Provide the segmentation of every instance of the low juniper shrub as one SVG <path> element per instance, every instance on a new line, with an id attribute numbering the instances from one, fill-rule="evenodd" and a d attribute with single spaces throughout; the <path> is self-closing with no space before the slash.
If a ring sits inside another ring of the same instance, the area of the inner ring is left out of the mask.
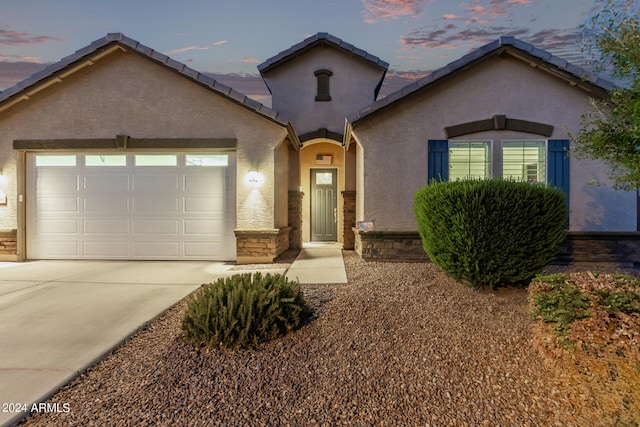
<path id="1" fill-rule="evenodd" d="M 499 179 L 477 180 L 470 179 L 452 182 L 433 182 L 417 191 L 414 200 L 414 208 L 424 249 L 432 261 L 457 280 L 465 282 L 476 288 L 516 284 L 526 284 L 552 260 L 565 236 L 566 210 L 563 193 L 558 189 L 521 182 Z"/>
<path id="2" fill-rule="evenodd" d="M 219 279 L 213 283 L 202 287 L 188 303 L 182 322 L 182 329 L 185 341 L 193 345 L 224 349 L 252 349 L 264 342 L 282 336 L 299 327 L 307 310 L 307 306 L 298 282 L 289 280 L 282 274 L 262 274 L 258 272 L 241 274 Z"/>

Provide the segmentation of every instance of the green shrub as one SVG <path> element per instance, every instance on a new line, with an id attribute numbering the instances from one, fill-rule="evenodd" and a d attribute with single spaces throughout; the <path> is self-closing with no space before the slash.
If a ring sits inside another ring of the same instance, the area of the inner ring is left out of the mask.
<path id="1" fill-rule="evenodd" d="M 566 210 L 563 193 L 556 189 L 527 183 L 496 179 L 492 180 L 466 180 L 451 182 L 434 182 L 418 190 L 415 195 L 414 208 L 424 249 L 432 261 L 457 280 L 467 282 L 474 287 L 514 284 L 526 284 L 552 260 L 565 236 Z"/>
<path id="2" fill-rule="evenodd" d="M 536 292 L 532 292 L 532 301 L 533 309 L 531 314 L 534 320 L 539 319 L 547 323 L 553 323 L 554 333 L 558 336 L 563 337 L 567 335 L 573 322 L 583 318 L 592 316 L 591 312 L 587 310 L 590 307 L 588 294 L 580 291 L 577 287 L 570 282 L 566 276 L 556 275 L 549 276 L 538 276 L 535 281 L 537 286 Z"/>
<path id="3" fill-rule="evenodd" d="M 212 348 L 234 349 L 243 348 L 255 348 L 261 343 L 284 335 L 300 326 L 302 316 L 307 307 L 298 283 L 290 281 L 281 274 L 263 274 L 259 273 L 247 273 L 219 279 L 215 283 L 203 286 L 188 303 L 182 322 L 182 328 L 185 340 L 194 345 L 205 345 Z"/>

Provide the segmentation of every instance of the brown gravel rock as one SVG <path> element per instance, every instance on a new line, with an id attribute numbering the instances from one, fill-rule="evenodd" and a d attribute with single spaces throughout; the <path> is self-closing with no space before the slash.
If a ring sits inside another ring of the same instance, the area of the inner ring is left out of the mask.
<path id="1" fill-rule="evenodd" d="M 193 348 L 181 342 L 180 322 L 185 303 L 179 303 L 103 361 L 53 396 L 50 402 L 69 403 L 70 413 L 33 414 L 23 425 L 32 426 L 433 426 L 581 426 L 584 420 L 574 419 L 571 407 L 549 377 L 540 357 L 532 345 L 525 289 L 508 289 L 478 292 L 452 281 L 431 263 L 391 263 L 363 262 L 353 252 L 344 252 L 349 281 L 347 285 L 303 285 L 303 290 L 316 310 L 315 318 L 297 331 L 281 339 L 266 344 L 258 351 L 225 352 Z"/>

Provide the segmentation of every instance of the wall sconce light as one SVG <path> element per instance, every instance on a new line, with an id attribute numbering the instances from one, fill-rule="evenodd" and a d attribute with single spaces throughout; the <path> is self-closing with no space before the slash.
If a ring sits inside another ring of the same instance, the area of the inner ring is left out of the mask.
<path id="1" fill-rule="evenodd" d="M 250 186 L 257 187 L 261 185 L 264 181 L 264 176 L 260 173 L 258 171 L 252 170 L 247 173 L 246 177 L 246 181 Z"/>

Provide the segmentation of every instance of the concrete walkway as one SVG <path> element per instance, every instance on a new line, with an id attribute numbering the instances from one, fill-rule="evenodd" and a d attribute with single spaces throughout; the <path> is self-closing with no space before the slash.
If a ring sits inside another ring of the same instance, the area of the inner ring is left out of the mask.
<path id="1" fill-rule="evenodd" d="M 34 261 L 22 263 L 0 263 L 0 405 L 13 405 L 0 408 L 0 426 L 12 425 L 25 415 L 21 407 L 23 403 L 29 412 L 33 403 L 43 402 L 60 387 L 110 352 L 125 339 L 204 283 L 232 273 L 230 264 L 203 262 Z"/>
<path id="2" fill-rule="evenodd" d="M 332 243 L 307 243 L 301 251 L 292 265 L 287 272 L 287 277 L 291 280 L 297 280 L 302 284 L 342 284 L 347 283 L 347 278 L 342 253 L 342 244 Z"/>

